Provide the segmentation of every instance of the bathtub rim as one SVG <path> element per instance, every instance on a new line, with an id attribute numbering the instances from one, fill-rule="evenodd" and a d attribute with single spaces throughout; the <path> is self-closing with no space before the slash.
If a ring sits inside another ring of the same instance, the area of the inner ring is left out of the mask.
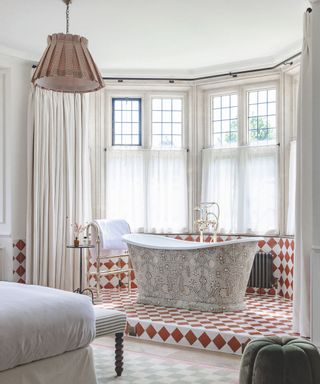
<path id="1" fill-rule="evenodd" d="M 235 244 L 244 243 L 256 242 L 257 243 L 264 239 L 261 237 L 244 237 L 240 239 L 227 240 L 220 242 L 213 243 L 205 242 L 203 243 L 192 241 L 177 239 L 172 238 L 160 235 L 152 234 L 127 234 L 122 236 L 122 239 L 128 244 L 150 249 L 177 250 L 193 250 L 202 249 L 213 248 Z M 152 242 L 152 240 L 158 240 L 158 245 L 156 242 Z M 143 239 L 150 239 L 144 242 L 142 242 Z M 159 239 L 161 243 L 159 245 Z"/>

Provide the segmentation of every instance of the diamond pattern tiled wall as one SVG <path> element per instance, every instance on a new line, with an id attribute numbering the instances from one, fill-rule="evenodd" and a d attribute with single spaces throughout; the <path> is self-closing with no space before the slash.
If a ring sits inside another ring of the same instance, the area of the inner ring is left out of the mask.
<path id="1" fill-rule="evenodd" d="M 13 242 L 13 280 L 14 282 L 25 283 L 26 281 L 26 253 L 25 255 L 26 246 L 25 241 L 20 239 Z"/>

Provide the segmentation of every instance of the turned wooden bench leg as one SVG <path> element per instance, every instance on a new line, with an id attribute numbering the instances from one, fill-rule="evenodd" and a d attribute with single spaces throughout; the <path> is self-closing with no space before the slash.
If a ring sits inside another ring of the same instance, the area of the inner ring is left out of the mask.
<path id="1" fill-rule="evenodd" d="M 117 374 L 117 376 L 121 376 L 121 375 L 123 371 L 123 340 L 124 334 L 122 333 L 116 333 L 115 336 L 115 370 Z"/>

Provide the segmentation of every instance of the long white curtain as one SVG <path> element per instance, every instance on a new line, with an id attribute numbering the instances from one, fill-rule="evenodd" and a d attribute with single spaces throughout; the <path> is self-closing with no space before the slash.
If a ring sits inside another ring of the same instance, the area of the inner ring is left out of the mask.
<path id="1" fill-rule="evenodd" d="M 278 217 L 279 192 L 278 177 L 278 146 L 264 146 L 262 147 L 244 147 L 225 149 L 203 149 L 202 168 L 202 201 L 216 201 L 220 206 L 221 211 L 220 222 L 220 233 L 242 233 L 273 234 L 278 233 L 279 228 Z"/>
<path id="2" fill-rule="evenodd" d="M 297 136 L 297 153 L 296 176 L 296 210 L 295 249 L 294 272 L 294 285 L 293 322 L 294 330 L 298 332 L 303 336 L 310 336 L 310 261 L 312 246 L 312 232 L 313 228 L 312 223 L 312 156 L 312 82 L 311 39 L 311 16 L 308 11 L 304 17 L 304 36 L 301 63 L 300 83 L 298 107 Z"/>
<path id="3" fill-rule="evenodd" d="M 287 232 L 286 230 L 287 235 L 295 235 L 295 215 L 296 193 L 296 139 L 290 143 L 289 171 L 288 184 L 288 203 L 287 226 Z"/>
<path id="4" fill-rule="evenodd" d="M 43 285 L 70 290 L 79 285 L 79 254 L 74 260 L 72 252 L 66 250 L 66 245 L 72 241 L 71 228 L 71 223 L 83 223 L 89 220 L 91 216 L 91 190 L 89 151 L 89 127 L 90 95 L 85 95 L 47 91 L 36 87 L 31 90 L 29 105 L 28 144 L 28 182 L 27 243 L 27 264 L 26 271 L 28 283 Z"/>
<path id="5" fill-rule="evenodd" d="M 187 156 L 185 150 L 119 150 L 111 149 L 107 151 L 106 170 L 106 195 L 107 204 L 106 209 L 108 218 L 125 218 L 131 226 L 131 231 L 159 233 L 187 232 L 188 221 L 187 178 Z"/>

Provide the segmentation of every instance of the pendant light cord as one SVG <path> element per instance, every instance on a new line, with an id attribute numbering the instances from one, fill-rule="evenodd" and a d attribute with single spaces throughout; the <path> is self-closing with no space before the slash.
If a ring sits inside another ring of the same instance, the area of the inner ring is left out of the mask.
<path id="1" fill-rule="evenodd" d="M 70 33 L 69 32 L 70 21 L 69 20 L 69 11 L 70 13 L 69 9 L 70 1 L 67 1 L 66 4 L 66 34 Z"/>

